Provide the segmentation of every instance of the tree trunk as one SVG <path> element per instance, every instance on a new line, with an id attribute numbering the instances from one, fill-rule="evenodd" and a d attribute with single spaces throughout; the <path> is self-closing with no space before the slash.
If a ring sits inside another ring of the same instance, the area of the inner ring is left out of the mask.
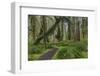
<path id="1" fill-rule="evenodd" d="M 75 17 L 74 22 L 74 28 L 75 26 L 74 33 L 74 41 L 80 41 L 80 22 L 79 22 L 77 17 Z"/>
<path id="2" fill-rule="evenodd" d="M 35 17 L 32 16 L 31 19 L 32 31 L 33 36 L 33 40 L 35 40 L 35 24 L 36 26 L 34 19 L 35 21 Z"/>
<path id="3" fill-rule="evenodd" d="M 62 22 L 64 22 L 62 18 L 61 23 L 61 40 L 63 40 L 63 36 L 64 28 L 63 29 L 64 23 Z"/>
<path id="4" fill-rule="evenodd" d="M 45 49 L 46 47 L 47 38 L 45 32 L 46 34 L 46 19 L 43 15 L 43 33 L 44 45 Z"/>
<path id="5" fill-rule="evenodd" d="M 49 29 L 47 30 L 49 31 L 45 32 L 46 37 L 47 37 L 55 31 L 55 29 L 60 21 L 61 19 L 62 18 L 57 18 L 59 19 L 55 18 L 56 20 L 55 24 Z M 44 37 L 44 35 L 42 33 L 36 40 L 34 43 L 34 44 L 38 44 Z"/>
<path id="6" fill-rule="evenodd" d="M 68 39 L 71 40 L 71 23 L 68 23 Z"/>
<path id="7" fill-rule="evenodd" d="M 80 22 L 78 20 L 77 25 L 77 41 L 80 41 Z"/>
<path id="8" fill-rule="evenodd" d="M 84 30 L 85 22 L 83 17 L 82 22 L 82 36 L 84 40 L 85 33 Z"/>

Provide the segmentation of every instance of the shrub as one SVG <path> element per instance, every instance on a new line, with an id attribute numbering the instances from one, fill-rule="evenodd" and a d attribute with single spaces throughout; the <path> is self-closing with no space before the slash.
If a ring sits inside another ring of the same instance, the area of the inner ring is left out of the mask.
<path id="1" fill-rule="evenodd" d="M 86 52 L 87 48 L 86 44 L 78 42 L 76 43 L 70 44 L 70 45 L 65 47 L 65 46 L 60 49 L 57 55 L 57 58 L 60 59 L 67 59 L 80 58 L 86 58 L 87 56 L 87 50 Z"/>
<path id="2" fill-rule="evenodd" d="M 60 49 L 57 55 L 57 58 L 62 59 L 66 59 L 64 58 L 68 59 L 75 58 L 73 51 L 73 48 L 65 47 L 64 47 Z"/>
<path id="3" fill-rule="evenodd" d="M 61 43 L 59 44 L 57 45 L 59 46 L 68 46 L 68 43 Z"/>
<path id="4" fill-rule="evenodd" d="M 77 50 L 82 51 L 87 51 L 87 44 L 83 42 L 73 42 L 75 43 L 71 43 L 70 46 L 72 46 L 76 48 Z"/>
<path id="5" fill-rule="evenodd" d="M 31 54 L 38 54 L 42 52 L 44 50 L 45 50 L 42 45 L 36 45 L 38 46 L 33 46 L 28 48 L 28 52 Z"/>
<path id="6" fill-rule="evenodd" d="M 53 45 L 49 44 L 48 44 L 46 48 L 49 49 L 49 48 L 53 48 Z"/>

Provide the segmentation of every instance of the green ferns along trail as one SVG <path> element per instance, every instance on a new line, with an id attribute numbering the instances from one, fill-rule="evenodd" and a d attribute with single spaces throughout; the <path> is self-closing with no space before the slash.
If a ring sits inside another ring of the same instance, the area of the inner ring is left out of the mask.
<path id="1" fill-rule="evenodd" d="M 88 58 L 88 48 L 87 50 L 88 46 L 88 17 L 83 17 L 67 16 L 53 16 L 37 15 L 28 15 L 28 59 L 29 61 L 36 60 L 42 60 L 59 59 L 69 59 L 84 58 Z"/>

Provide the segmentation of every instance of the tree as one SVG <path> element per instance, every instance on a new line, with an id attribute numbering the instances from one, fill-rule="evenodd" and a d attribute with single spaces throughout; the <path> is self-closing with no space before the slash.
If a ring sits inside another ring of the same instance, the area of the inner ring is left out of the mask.
<path id="1" fill-rule="evenodd" d="M 43 27 L 43 33 L 44 45 L 46 49 L 47 36 L 46 35 L 46 20 L 45 16 L 42 16 L 43 24 L 42 23 Z"/>
<path id="2" fill-rule="evenodd" d="M 47 37 L 55 31 L 55 29 L 60 21 L 62 19 L 60 18 L 55 17 L 56 21 L 54 25 L 50 28 L 49 28 L 47 32 L 45 32 L 45 36 Z M 36 40 L 34 43 L 34 44 L 38 44 L 44 37 L 44 35 L 42 33 Z"/>
<path id="3" fill-rule="evenodd" d="M 74 20 L 74 41 L 80 41 L 80 24 L 79 17 L 75 17 Z"/>
<path id="4" fill-rule="evenodd" d="M 80 22 L 78 20 L 77 24 L 76 35 L 76 40 L 79 41 L 80 41 Z"/>

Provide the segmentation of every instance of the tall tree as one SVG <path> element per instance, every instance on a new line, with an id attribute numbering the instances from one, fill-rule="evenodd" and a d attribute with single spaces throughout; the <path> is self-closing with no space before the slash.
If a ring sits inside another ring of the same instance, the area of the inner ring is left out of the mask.
<path id="1" fill-rule="evenodd" d="M 43 20 L 42 18 L 43 22 L 43 35 L 44 45 L 46 49 L 47 36 L 46 35 L 46 17 L 44 16 L 42 16 Z"/>
<path id="2" fill-rule="evenodd" d="M 77 16 L 76 18 L 75 16 L 74 21 L 74 41 L 80 41 L 80 23 Z"/>
<path id="3" fill-rule="evenodd" d="M 71 21 L 70 21 L 68 23 L 68 39 L 71 40 Z M 69 20 L 72 18 L 69 17 L 68 16 Z"/>
<path id="4" fill-rule="evenodd" d="M 85 32 L 85 28 L 84 30 L 85 26 L 85 20 L 86 19 L 82 18 L 82 36 L 84 40 Z"/>
<path id="5" fill-rule="evenodd" d="M 52 27 L 48 29 L 45 33 L 46 38 L 47 37 L 52 34 L 55 30 L 56 26 L 57 28 L 59 21 L 60 23 L 61 18 L 59 18 L 55 16 L 56 21 L 52 26 Z M 38 44 L 44 37 L 43 33 L 42 35 L 41 35 L 35 40 L 34 44 Z M 44 26 L 44 28 L 45 28 L 45 27 Z"/>
<path id="6" fill-rule="evenodd" d="M 77 41 L 80 41 L 80 22 L 78 20 L 77 24 L 76 35 Z"/>

